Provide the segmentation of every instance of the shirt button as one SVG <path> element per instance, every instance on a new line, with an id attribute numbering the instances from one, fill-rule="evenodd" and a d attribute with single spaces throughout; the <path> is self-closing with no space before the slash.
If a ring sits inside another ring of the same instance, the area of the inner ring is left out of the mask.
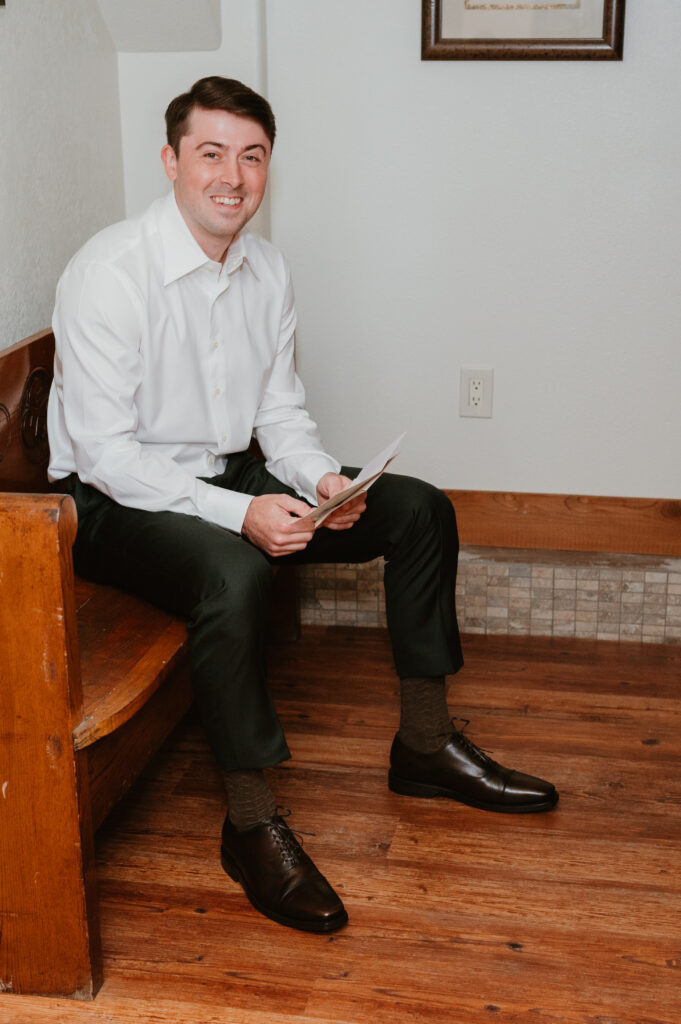
<path id="1" fill-rule="evenodd" d="M 220 396 L 222 392 L 222 388 L 220 386 L 216 386 L 214 390 L 214 395 L 216 396 Z"/>
<path id="2" fill-rule="evenodd" d="M 227 436 L 224 432 L 221 436 L 221 442 L 226 442 L 227 438 Z"/>
<path id="3" fill-rule="evenodd" d="M 209 454 L 208 459 L 209 464 L 213 465 L 215 461 L 215 457 L 213 454 Z"/>
<path id="4" fill-rule="evenodd" d="M 217 340 L 213 340 L 211 344 L 211 349 L 216 351 L 219 347 L 219 341 Z"/>

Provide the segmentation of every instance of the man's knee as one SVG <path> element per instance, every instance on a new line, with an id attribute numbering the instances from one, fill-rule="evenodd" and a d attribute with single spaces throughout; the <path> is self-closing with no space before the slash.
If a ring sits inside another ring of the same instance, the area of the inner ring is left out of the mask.
<path id="1" fill-rule="evenodd" d="M 259 604 L 268 600 L 271 592 L 273 570 L 263 552 L 243 540 L 235 540 L 231 538 L 227 545 L 218 545 L 202 559 L 202 564 L 198 566 L 199 588 L 199 600 L 204 601 L 219 598 L 227 603 L 249 607 L 254 603 Z"/>
<path id="2" fill-rule="evenodd" d="M 397 519 L 406 527 L 414 526 L 426 529 L 435 528 L 445 532 L 458 541 L 456 518 L 452 503 L 442 490 L 427 482 L 415 477 L 392 474 L 385 474 L 374 487 L 383 484 L 380 493 L 381 500 L 390 508 Z"/>

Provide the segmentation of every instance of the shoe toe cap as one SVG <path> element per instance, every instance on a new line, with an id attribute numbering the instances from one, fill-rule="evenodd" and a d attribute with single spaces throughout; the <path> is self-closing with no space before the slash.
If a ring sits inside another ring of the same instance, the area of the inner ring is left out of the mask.
<path id="1" fill-rule="evenodd" d="M 281 911 L 286 917 L 303 925 L 313 925 L 320 930 L 329 930 L 335 927 L 339 927 L 347 921 L 347 914 L 341 900 L 326 879 L 318 872 L 306 872 L 296 883 L 288 886 L 288 890 L 281 898 Z"/>
<path id="2" fill-rule="evenodd" d="M 505 799 L 510 805 L 555 804 L 558 799 L 558 793 L 553 785 L 549 782 L 533 776 L 517 771 L 512 771 L 509 776 L 505 787 L 504 794 Z"/>

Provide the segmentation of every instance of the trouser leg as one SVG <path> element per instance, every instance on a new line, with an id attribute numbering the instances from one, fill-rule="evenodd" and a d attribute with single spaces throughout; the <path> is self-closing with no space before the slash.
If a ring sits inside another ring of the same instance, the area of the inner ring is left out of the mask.
<path id="1" fill-rule="evenodd" d="M 265 635 L 272 569 L 264 554 L 236 535 L 194 517 L 170 512 L 147 512 L 118 505 L 95 490 L 76 481 L 71 489 L 79 511 L 79 530 L 73 553 L 76 571 L 87 578 L 122 588 L 187 619 L 192 681 L 197 703 L 210 743 L 223 770 L 259 768 L 278 763 L 290 756 L 267 684 Z"/>
<path id="2" fill-rule="evenodd" d="M 88 578 L 121 587 L 188 619 L 193 685 L 211 744 L 223 769 L 267 767 L 290 756 L 272 702 L 265 674 L 265 627 L 271 570 L 266 556 L 241 538 L 197 518 L 168 512 L 153 513 L 121 507 L 93 489 L 75 481 L 72 490 L 79 510 L 79 532 L 73 552 L 77 571 Z M 463 665 L 454 602 L 458 542 L 454 512 L 448 499 L 436 488 L 412 478 L 385 473 L 369 490 L 367 511 L 348 532 L 320 528 L 305 551 L 275 562 L 365 562 L 384 555 L 387 618 L 399 677 L 438 676 L 455 672 Z M 264 464 L 240 454 L 230 458 L 227 472 L 210 483 L 249 493 L 294 493 L 265 471 Z"/>
<path id="3" fill-rule="evenodd" d="M 450 501 L 442 491 L 418 479 L 394 474 L 385 474 L 368 490 L 366 511 L 349 531 L 336 531 L 320 528 L 304 551 L 280 560 L 298 563 L 323 562 L 363 562 L 382 556 L 386 559 L 384 575 L 387 619 L 398 675 L 402 678 L 419 676 L 436 677 L 457 672 L 463 663 L 455 606 L 455 589 L 458 552 L 458 538 L 455 514 Z M 356 470 L 344 467 L 343 471 L 351 477 Z"/>

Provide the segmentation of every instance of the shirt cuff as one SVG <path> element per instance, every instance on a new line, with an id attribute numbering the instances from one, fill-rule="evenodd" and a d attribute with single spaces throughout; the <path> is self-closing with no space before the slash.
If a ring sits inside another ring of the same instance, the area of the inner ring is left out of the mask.
<path id="1" fill-rule="evenodd" d="M 253 499 L 253 495 L 233 491 L 218 487 L 202 481 L 198 481 L 198 502 L 201 518 L 236 533 L 240 533 L 248 507 Z"/>
<path id="2" fill-rule="evenodd" d="M 326 473 L 340 473 L 341 466 L 335 459 L 323 454 L 315 455 L 307 457 L 296 473 L 295 489 L 315 507 L 318 503 L 316 488 L 319 481 Z"/>

